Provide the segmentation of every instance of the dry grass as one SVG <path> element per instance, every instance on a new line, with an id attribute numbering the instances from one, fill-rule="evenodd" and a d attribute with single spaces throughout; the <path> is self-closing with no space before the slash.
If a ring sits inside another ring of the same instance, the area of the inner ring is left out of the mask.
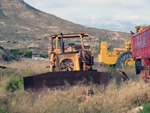
<path id="1" fill-rule="evenodd" d="M 41 92 L 39 93 L 29 92 L 25 92 L 23 89 L 23 85 L 20 86 L 20 89 L 14 92 L 7 92 L 5 89 L 7 83 L 11 77 L 15 76 L 16 72 L 10 73 L 8 77 L 8 72 L 5 72 L 4 76 L 2 77 L 0 73 L 0 111 L 14 112 L 19 113 L 42 113 L 40 112 L 49 113 L 98 113 L 102 112 L 103 113 L 107 111 L 109 113 L 126 113 L 128 112 L 135 107 L 138 106 L 142 105 L 144 103 L 150 102 L 150 85 L 149 83 L 145 83 L 140 77 L 135 77 L 134 69 L 128 69 L 130 68 L 124 70 L 127 72 L 131 79 L 129 82 L 121 83 L 120 85 L 116 84 L 116 82 L 114 78 L 107 87 L 108 88 L 104 89 L 103 86 L 99 86 L 93 85 L 90 86 L 78 85 L 70 87 L 65 90 L 57 90 L 45 89 Z M 26 60 L 26 61 L 22 60 L 21 62 L 15 62 L 7 65 L 12 67 L 17 66 L 20 70 L 24 67 L 24 71 L 30 70 L 34 72 L 34 73 L 38 73 L 46 71 L 44 67 L 48 64 L 46 63 L 36 62 L 36 61 L 32 64 L 30 60 Z M 94 93 L 93 95 L 89 95 L 86 99 L 83 93 L 84 89 L 89 89 L 93 91 Z M 29 63 L 33 65 L 31 67 L 25 66 Z M 43 68 L 40 70 L 35 69 L 41 66 Z"/>
<path id="2" fill-rule="evenodd" d="M 16 61 L 8 63 L 2 63 L 1 65 L 11 68 L 16 71 L 16 72 L 21 73 L 32 71 L 33 74 L 37 74 L 47 72 L 49 71 L 48 68 L 45 68 L 49 65 L 48 63 L 48 59 L 24 59 L 26 58 L 22 59 L 19 61 L 18 62 Z"/>
<path id="3" fill-rule="evenodd" d="M 113 82 L 109 85 L 105 91 L 104 91 L 102 87 L 98 86 L 88 86 L 90 87 L 82 86 L 75 86 L 65 91 L 57 90 L 50 90 L 46 89 L 42 92 L 38 94 L 31 92 L 24 92 L 22 88 L 16 92 L 12 93 L 5 92 L 5 95 L 7 95 L 8 101 L 8 111 L 20 113 L 22 112 L 27 113 L 36 113 L 40 112 L 57 113 L 63 112 L 68 113 L 75 113 L 79 112 L 83 113 L 87 113 L 107 111 L 111 113 L 121 113 L 130 111 L 133 108 L 145 102 L 149 102 L 150 100 L 150 94 L 149 96 L 150 91 L 149 84 L 144 83 L 143 80 L 138 81 L 140 82 L 131 81 L 127 84 L 123 84 L 119 87 L 114 84 L 114 82 Z M 94 95 L 90 96 L 86 99 L 84 98 L 83 91 L 83 90 L 87 88 L 92 89 L 94 93 Z M 4 97 L 2 98 L 7 98 L 3 95 Z"/>

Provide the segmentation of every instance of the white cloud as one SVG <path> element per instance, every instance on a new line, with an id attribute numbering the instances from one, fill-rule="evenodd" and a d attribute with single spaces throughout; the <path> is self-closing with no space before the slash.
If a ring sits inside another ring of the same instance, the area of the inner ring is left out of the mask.
<path id="1" fill-rule="evenodd" d="M 77 0 L 78 2 L 86 5 L 98 5 L 102 7 L 111 7 L 109 6 L 114 7 L 121 7 L 119 8 L 126 7 L 132 7 L 130 8 L 135 7 L 143 7 L 142 4 L 146 3 L 144 2 L 148 0 L 131 0 L 133 1 L 129 0 Z"/>
<path id="2" fill-rule="evenodd" d="M 147 22 L 145 23 L 150 23 L 150 15 L 148 15 L 150 10 L 150 0 L 107 0 L 23 0 L 28 3 L 34 7 L 41 10 L 55 15 L 62 18 L 69 20 L 69 19 L 72 20 L 75 18 L 84 18 L 82 17 L 90 18 L 94 20 L 96 20 L 96 18 L 107 18 L 108 24 L 110 20 L 124 21 L 128 21 L 132 23 L 142 23 Z M 94 24 L 97 21 L 93 21 Z"/>
<path id="3" fill-rule="evenodd" d="M 77 7 L 79 6 L 86 7 L 86 5 L 93 7 L 94 4 L 94 6 L 109 7 L 116 7 L 116 8 L 120 7 L 120 8 L 124 7 L 128 8 L 126 7 L 141 7 L 145 6 L 144 4 L 149 0 L 131 0 L 133 1 L 129 0 L 31 0 L 33 1 L 29 0 L 24 0 L 31 3 L 35 3 L 34 5 L 38 7 L 43 7 L 41 8 L 48 7 L 57 7 L 57 8 L 66 6 Z"/>
<path id="4" fill-rule="evenodd" d="M 36 3 L 35 6 L 41 8 L 48 7 L 46 6 L 50 5 L 45 2 L 40 1 Z"/>
<path id="5" fill-rule="evenodd" d="M 150 25 L 150 17 L 145 17 L 137 15 L 122 15 L 124 16 L 119 15 L 115 15 L 113 19 L 113 20 L 122 21 L 130 22 L 134 24 L 140 25 L 141 24 L 148 24 L 149 23 Z"/>
<path id="6" fill-rule="evenodd" d="M 115 15 L 113 19 L 116 20 L 134 20 L 141 19 L 141 17 L 136 15 L 128 16 Z"/>

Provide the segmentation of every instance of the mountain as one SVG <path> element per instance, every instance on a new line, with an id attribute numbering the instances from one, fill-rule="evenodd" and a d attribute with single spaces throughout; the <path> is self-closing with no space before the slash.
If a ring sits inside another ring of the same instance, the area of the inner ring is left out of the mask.
<path id="1" fill-rule="evenodd" d="M 64 20 L 51 14 L 48 14 L 34 8 L 26 3 L 22 0 L 0 0 L 0 45 L 2 46 L 6 49 L 18 49 L 27 50 L 31 47 L 36 47 L 43 50 L 47 51 L 48 43 L 48 36 L 52 34 L 59 33 L 85 32 L 89 33 L 92 37 L 95 37 L 92 42 L 93 47 L 97 48 L 98 44 L 98 42 L 104 40 L 109 42 L 109 45 L 113 45 L 113 47 L 120 47 L 124 46 L 124 42 L 128 40 L 129 38 L 129 33 L 118 32 L 116 31 L 112 31 L 101 29 L 91 28 L 87 27 Z"/>
<path id="2" fill-rule="evenodd" d="M 124 21 L 120 21 L 114 20 L 110 18 L 78 18 L 74 19 L 71 19 L 69 20 L 75 23 L 76 23 L 90 27 L 101 29 L 113 30 L 114 31 L 128 32 L 133 31 L 135 30 L 135 26 L 138 26 L 135 24 L 133 24 L 129 22 Z"/>

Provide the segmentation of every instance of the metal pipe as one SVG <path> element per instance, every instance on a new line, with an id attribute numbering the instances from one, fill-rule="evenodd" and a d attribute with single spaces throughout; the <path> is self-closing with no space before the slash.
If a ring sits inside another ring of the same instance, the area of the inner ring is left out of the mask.
<path id="1" fill-rule="evenodd" d="M 86 67 L 86 62 L 85 53 L 86 52 L 82 51 L 82 55 L 83 59 L 82 60 L 83 66 L 83 70 L 87 70 Z"/>
<path id="2" fill-rule="evenodd" d="M 61 53 L 64 53 L 64 45 L 63 38 L 63 34 L 61 32 Z"/>

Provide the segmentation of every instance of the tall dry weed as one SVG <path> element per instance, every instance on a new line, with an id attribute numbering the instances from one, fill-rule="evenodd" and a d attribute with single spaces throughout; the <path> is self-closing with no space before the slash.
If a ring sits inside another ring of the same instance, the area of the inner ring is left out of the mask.
<path id="1" fill-rule="evenodd" d="M 48 63 L 48 59 L 24 59 L 26 58 L 19 60 L 21 61 L 16 61 L 8 63 L 2 63 L 1 65 L 5 66 L 9 68 L 12 68 L 16 72 L 20 74 L 22 74 L 26 72 L 32 71 L 33 74 L 38 74 L 46 72 L 50 71 L 48 70 L 50 69 L 46 68 L 49 64 Z"/>
<path id="2" fill-rule="evenodd" d="M 8 82 L 12 76 L 16 76 L 15 74 L 20 72 L 22 73 L 27 71 L 31 71 L 36 74 L 37 73 L 45 72 L 48 70 L 45 70 L 45 66 L 47 66 L 47 62 L 43 63 L 38 61 L 33 63 L 32 61 L 26 59 L 19 62 L 16 62 L 8 64 L 7 66 L 12 67 L 12 68 L 17 66 L 18 70 L 12 70 L 18 72 L 11 73 L 8 77 L 8 73 L 3 73 L 3 76 L 0 76 L 0 110 L 2 110 L 2 108 L 6 108 L 7 112 L 28 113 L 42 113 L 40 112 L 49 113 L 98 113 L 107 111 L 109 113 L 126 113 L 131 110 L 131 109 L 144 103 L 150 102 L 150 83 L 146 83 L 139 77 L 134 73 L 134 69 L 124 69 L 130 79 L 130 81 L 124 82 L 124 83 L 120 81 L 122 83 L 118 84 L 117 85 L 116 78 L 116 77 L 123 76 L 119 73 L 114 71 L 112 75 L 112 80 L 106 88 L 105 90 L 103 86 L 94 85 L 92 84 L 89 86 L 85 86 L 81 84 L 79 84 L 75 86 L 69 87 L 66 90 L 45 89 L 39 93 L 29 92 L 24 91 L 23 86 L 24 85 L 20 86 L 19 90 L 18 90 L 14 92 L 7 92 L 5 89 Z M 87 97 L 86 98 L 83 92 L 85 89 L 89 89 L 92 93 Z M 42 67 L 41 70 L 37 70 L 38 67 Z"/>
<path id="3" fill-rule="evenodd" d="M 93 113 L 98 112 L 107 111 L 111 113 L 125 113 L 129 111 L 133 108 L 142 104 L 150 101 L 150 84 L 145 83 L 142 79 L 137 82 L 135 81 L 131 81 L 127 83 L 123 83 L 121 86 L 116 85 L 115 81 L 112 81 L 109 85 L 105 90 L 102 86 L 97 86 L 93 85 L 89 86 L 84 86 L 80 85 L 71 87 L 66 90 L 51 90 L 46 89 L 39 93 L 30 92 L 26 92 L 21 89 L 12 94 L 9 94 L 9 105 L 9 111 L 15 112 L 34 113 L 42 112 L 51 113 L 65 112 L 70 113 L 74 113 L 78 112 L 85 113 Z M 87 98 L 84 98 L 83 92 L 86 88 L 90 89 L 95 93 Z"/>

